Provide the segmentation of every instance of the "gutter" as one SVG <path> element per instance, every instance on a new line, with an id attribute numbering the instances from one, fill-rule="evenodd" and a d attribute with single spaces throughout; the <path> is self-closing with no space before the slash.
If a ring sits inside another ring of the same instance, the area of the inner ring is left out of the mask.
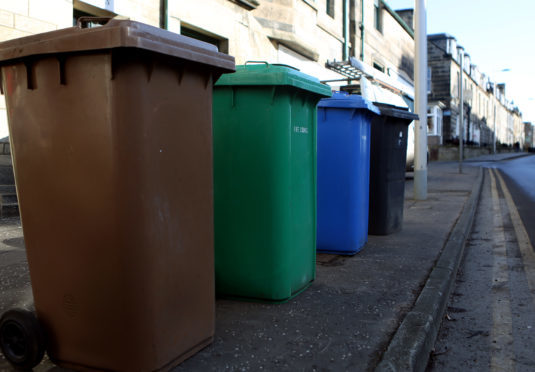
<path id="1" fill-rule="evenodd" d="M 345 60 L 349 58 L 349 0 L 344 0 L 343 9 L 343 18 L 344 16 L 343 25 L 344 38 L 343 47 L 343 60 Z"/>
<path id="2" fill-rule="evenodd" d="M 361 36 L 361 47 L 360 60 L 363 61 L 364 61 L 364 51 L 365 39 L 364 34 L 365 36 L 364 16 L 364 0 L 362 0 L 361 3 L 361 20 L 360 24 Z"/>
<path id="3" fill-rule="evenodd" d="M 384 7 L 402 27 L 409 35 L 410 36 L 414 39 L 414 30 L 412 30 L 398 14 L 387 4 L 385 0 L 381 0 L 381 2 Z"/>

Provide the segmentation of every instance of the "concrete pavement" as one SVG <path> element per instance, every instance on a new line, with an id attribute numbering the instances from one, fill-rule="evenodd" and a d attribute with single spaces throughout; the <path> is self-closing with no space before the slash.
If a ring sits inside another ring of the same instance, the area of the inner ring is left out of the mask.
<path id="1" fill-rule="evenodd" d="M 430 163 L 428 175 L 428 200 L 414 201 L 412 195 L 412 180 L 407 179 L 403 230 L 388 236 L 370 236 L 369 241 L 362 251 L 352 257 L 321 254 L 317 257 L 317 279 L 306 291 L 285 304 L 268 304 L 217 299 L 215 342 L 177 367 L 176 371 L 264 370 L 313 371 L 318 370 L 387 371 L 424 370 L 435 339 L 454 278 L 462 256 L 464 241 L 470 229 L 479 194 L 481 179 L 479 168 L 467 166 L 459 175 L 457 163 Z M 0 225 L 0 313 L 16 304 L 28 302 L 29 283 L 22 245 L 22 232 L 16 219 Z M 44 371 L 54 367 L 46 360 L 36 369 Z M 10 368 L 0 356 L 0 370 Z"/>

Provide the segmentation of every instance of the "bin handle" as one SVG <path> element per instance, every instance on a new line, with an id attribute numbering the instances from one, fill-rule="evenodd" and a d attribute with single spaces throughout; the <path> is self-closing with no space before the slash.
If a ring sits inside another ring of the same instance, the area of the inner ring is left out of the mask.
<path id="1" fill-rule="evenodd" d="M 246 60 L 245 65 L 252 64 L 264 64 L 269 67 L 269 63 L 265 61 L 247 61 Z M 287 67 L 293 69 L 297 71 L 301 71 L 299 69 L 293 66 L 285 64 L 275 63 L 277 64 L 272 64 L 272 66 L 278 66 Z"/>
<path id="2" fill-rule="evenodd" d="M 286 64 L 276 63 L 278 64 L 273 64 L 274 66 L 278 66 L 287 67 L 293 69 L 297 71 L 299 71 L 301 70 L 296 67 Z"/>
<path id="3" fill-rule="evenodd" d="M 247 61 L 246 60 L 245 65 L 252 64 L 265 64 L 267 66 L 269 65 L 267 61 Z"/>
<path id="4" fill-rule="evenodd" d="M 89 25 L 92 24 L 106 25 L 111 19 L 114 19 L 111 17 L 97 17 L 87 16 L 83 16 L 78 18 L 77 23 L 77 27 L 82 28 L 89 28 Z"/>

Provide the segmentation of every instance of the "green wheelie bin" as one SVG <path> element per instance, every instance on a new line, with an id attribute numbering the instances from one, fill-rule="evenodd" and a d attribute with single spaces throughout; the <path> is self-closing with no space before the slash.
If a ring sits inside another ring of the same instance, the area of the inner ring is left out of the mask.
<path id="1" fill-rule="evenodd" d="M 314 78 L 288 66 L 262 63 L 237 66 L 236 73 L 223 75 L 215 85 L 213 106 L 215 258 L 216 293 L 226 297 L 246 298 L 277 302 L 287 300 L 306 288 L 315 278 L 316 199 L 316 105 L 321 98 L 331 96 L 331 89 Z"/>

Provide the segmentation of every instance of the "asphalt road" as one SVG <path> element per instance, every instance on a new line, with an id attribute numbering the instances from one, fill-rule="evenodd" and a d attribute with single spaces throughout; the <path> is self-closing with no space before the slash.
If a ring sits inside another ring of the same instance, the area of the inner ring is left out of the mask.
<path id="1" fill-rule="evenodd" d="M 528 233 L 532 246 L 535 242 L 535 155 L 532 155 L 507 161 L 494 163 L 495 165 L 502 173 L 504 179 L 512 195 L 514 201 L 524 225 Z"/>
<path id="2" fill-rule="evenodd" d="M 434 350 L 431 356 L 428 371 L 474 370 L 491 371 L 535 371 L 535 275 L 535 253 L 533 248 L 535 224 L 535 155 L 508 161 L 480 164 L 486 166 L 483 189 L 472 232 L 465 249 L 464 263 L 460 270 Z"/>

